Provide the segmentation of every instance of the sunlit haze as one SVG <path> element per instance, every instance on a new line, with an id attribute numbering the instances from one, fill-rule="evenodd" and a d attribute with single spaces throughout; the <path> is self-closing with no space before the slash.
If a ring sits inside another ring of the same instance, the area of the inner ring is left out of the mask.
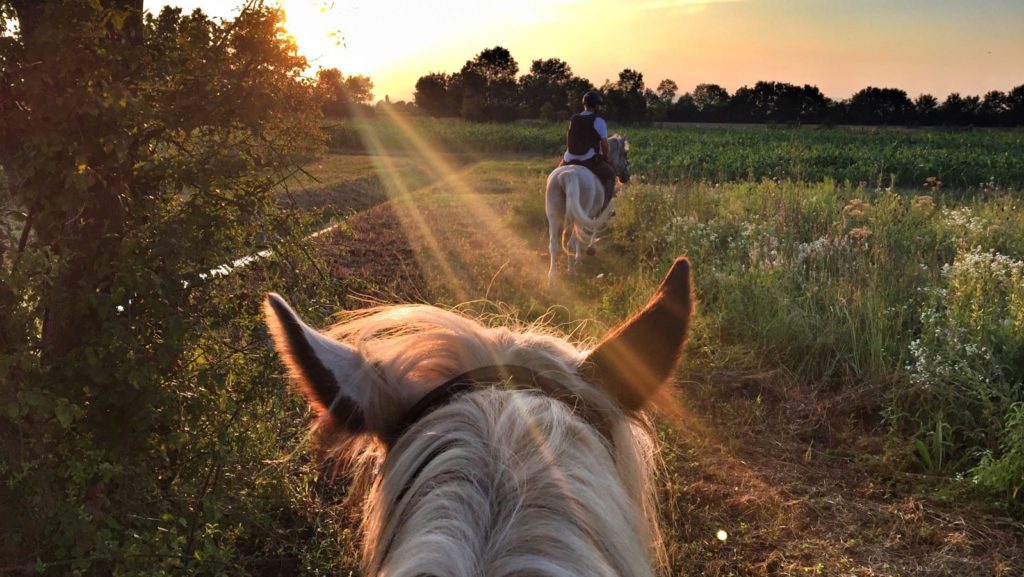
<path id="1" fill-rule="evenodd" d="M 868 85 L 902 88 L 912 96 L 928 92 L 942 99 L 950 93 L 983 94 L 990 90 L 1007 90 L 1024 82 L 1024 2 L 1017 0 L 647 0 L 632 2 L 617 0 L 448 0 L 441 2 L 386 0 L 282 0 L 288 29 L 313 67 L 338 67 L 345 75 L 364 74 L 373 79 L 375 98 L 411 99 L 416 79 L 429 72 L 454 72 L 481 50 L 498 45 L 508 48 L 524 73 L 534 59 L 559 58 L 569 63 L 575 73 L 599 85 L 625 68 L 639 69 L 650 88 L 666 77 L 675 80 L 683 93 L 699 83 L 718 83 L 731 91 L 763 79 L 818 86 L 831 98 L 845 98 Z M 239 0 L 206 1 L 184 0 L 169 3 L 190 10 L 198 6 L 214 16 L 229 17 L 238 11 Z M 146 4 L 154 11 L 163 3 Z"/>

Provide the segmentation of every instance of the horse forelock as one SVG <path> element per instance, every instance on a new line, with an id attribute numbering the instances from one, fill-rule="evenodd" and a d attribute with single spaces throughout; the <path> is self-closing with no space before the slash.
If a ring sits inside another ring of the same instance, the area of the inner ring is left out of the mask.
<path id="1" fill-rule="evenodd" d="M 615 134 L 609 138 L 610 156 L 609 160 L 615 169 L 616 175 L 622 177 L 627 167 L 629 146 L 625 137 L 619 134 Z"/>
<path id="2" fill-rule="evenodd" d="M 328 332 L 359 350 L 376 369 L 374 393 L 367 419 L 395 419 L 406 404 L 446 380 L 476 367 L 494 364 L 521 364 L 559 382 L 587 403 L 602 407 L 612 415 L 612 444 L 562 402 L 536 392 L 486 388 L 457 398 L 426 417 L 385 456 L 379 445 L 362 445 L 350 456 L 351 474 L 364 481 L 362 494 L 350 496 L 364 504 L 363 524 L 365 573 L 399 576 L 420 574 L 455 575 L 500 574 L 511 568 L 535 567 L 534 574 L 650 574 L 650 542 L 660 553 L 651 477 L 656 458 L 651 430 L 639 416 L 625 416 L 603 392 L 584 381 L 575 370 L 583 355 L 568 343 L 531 326 L 515 330 L 487 327 L 460 314 L 431 307 L 383 307 L 356 314 Z M 638 535 L 639 539 L 622 539 L 623 534 Z"/>
<path id="3" fill-rule="evenodd" d="M 500 575 L 510 571 L 540 575 L 651 575 L 651 543 L 657 543 L 653 501 L 640 497 L 651 494 L 647 463 L 642 459 L 628 463 L 612 452 L 599 434 L 571 414 L 567 406 L 539 394 L 492 389 L 461 397 L 431 415 L 421 428 L 431 433 L 412 436 L 384 462 L 381 475 L 366 501 L 364 554 L 366 575 Z M 615 442 L 629 445 L 620 452 L 641 455 L 650 433 L 621 421 Z"/>
<path id="4" fill-rule="evenodd" d="M 609 143 L 612 149 L 613 154 L 623 154 L 629 151 L 629 147 L 628 140 L 624 136 L 617 134 L 609 137 Z"/>

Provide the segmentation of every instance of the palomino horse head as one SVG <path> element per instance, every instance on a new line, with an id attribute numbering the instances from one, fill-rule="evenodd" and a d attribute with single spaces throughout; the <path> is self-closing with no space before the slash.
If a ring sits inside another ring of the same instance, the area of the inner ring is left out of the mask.
<path id="1" fill-rule="evenodd" d="M 650 576 L 663 557 L 652 483 L 656 439 L 641 409 L 673 374 L 682 353 L 693 304 L 688 260 L 679 258 L 645 308 L 606 336 L 592 351 L 580 351 L 561 339 L 538 331 L 488 327 L 458 314 L 426 306 L 393 306 L 358 312 L 322 334 L 306 325 L 280 296 L 268 294 L 264 312 L 276 347 L 296 384 L 320 414 L 318 423 L 342 434 L 324 438 L 342 439 L 351 473 L 367 488 L 356 499 L 363 504 L 364 575 L 462 577 L 483 575 Z"/>
<path id="2" fill-rule="evenodd" d="M 616 176 L 624 184 L 629 182 L 630 178 L 630 173 L 628 157 L 629 143 L 625 136 L 616 134 L 609 138 L 609 163 L 614 167 Z"/>

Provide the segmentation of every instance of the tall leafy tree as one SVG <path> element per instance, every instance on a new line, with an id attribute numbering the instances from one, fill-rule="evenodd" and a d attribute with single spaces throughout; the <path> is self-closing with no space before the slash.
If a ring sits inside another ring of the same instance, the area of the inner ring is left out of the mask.
<path id="1" fill-rule="evenodd" d="M 355 75 L 346 77 L 336 68 L 321 68 L 317 73 L 315 92 L 317 99 L 320 103 L 321 109 L 326 116 L 349 116 L 355 111 L 355 107 L 368 105 L 373 100 L 373 82 L 369 77 L 362 75 Z"/>
<path id="2" fill-rule="evenodd" d="M 1010 126 L 1024 126 L 1024 83 L 1010 90 L 1007 94 L 1007 120 L 1006 124 Z"/>
<path id="3" fill-rule="evenodd" d="M 428 114 L 436 117 L 457 115 L 457 110 L 453 108 L 452 103 L 454 96 L 449 92 L 452 79 L 450 75 L 443 73 L 430 73 L 419 78 L 415 86 L 414 99 L 415 105 Z"/>
<path id="4" fill-rule="evenodd" d="M 935 123 L 936 119 L 936 114 L 938 107 L 938 101 L 933 95 L 924 93 L 918 96 L 914 101 L 914 117 L 917 124 L 926 125 L 931 125 Z"/>
<path id="5" fill-rule="evenodd" d="M 664 79 L 659 84 L 656 91 L 652 91 L 653 97 L 648 96 L 648 105 L 652 112 L 652 117 L 656 120 L 664 120 L 668 119 L 669 111 L 675 100 L 676 94 L 678 90 L 678 86 L 676 82 L 670 79 Z"/>
<path id="6" fill-rule="evenodd" d="M 575 76 L 568 81 L 566 88 L 566 95 L 567 99 L 565 105 L 569 112 L 575 113 L 581 109 L 583 96 L 588 92 L 595 89 L 595 86 L 587 79 Z"/>
<path id="7" fill-rule="evenodd" d="M 518 71 L 518 65 L 507 49 L 497 46 L 482 51 L 464 65 L 458 74 L 458 81 L 461 87 L 462 97 L 462 116 L 470 120 L 491 120 L 500 121 L 514 119 L 517 110 L 518 86 L 516 75 Z"/>
<path id="8" fill-rule="evenodd" d="M 939 107 L 937 113 L 940 120 L 943 124 L 950 125 L 964 126 L 974 124 L 977 120 L 977 112 L 980 105 L 980 99 L 976 96 L 962 96 L 958 93 L 950 93 Z"/>
<path id="9" fill-rule="evenodd" d="M 798 90 L 798 97 L 800 101 L 799 121 L 803 123 L 809 123 L 813 124 L 822 122 L 826 117 L 831 109 L 833 102 L 821 92 L 817 86 L 809 85 L 805 85 Z"/>
<path id="10" fill-rule="evenodd" d="M 623 122 L 640 122 L 649 120 L 648 100 L 645 94 L 646 88 L 642 73 L 632 69 L 624 69 L 619 74 L 617 82 L 607 83 L 602 87 L 608 117 Z"/>
<path id="11" fill-rule="evenodd" d="M 1006 122 L 1008 118 L 1010 109 L 1010 101 L 1006 94 L 1000 91 L 991 91 L 986 93 L 979 105 L 977 112 L 979 122 L 984 125 L 989 126 L 997 126 Z"/>
<path id="12" fill-rule="evenodd" d="M 12 201 L 25 215 L 17 241 L 0 264 L 0 421 L 0 456 L 12 466 L 0 467 L 0 502 L 4 503 L 5 535 L 0 540 L 0 565 L 51 574 L 212 574 L 225 571 L 224 557 L 259 530 L 238 517 L 258 503 L 240 500 L 251 485 L 234 481 L 257 474 L 245 465 L 269 457 L 258 440 L 261 422 L 238 427 L 242 398 L 256 399 L 257 406 L 280 406 L 273 395 L 243 386 L 242 373 L 270 379 L 269 362 L 261 363 L 256 326 L 227 326 L 252 306 L 252 285 L 211 281 L 210 270 L 254 250 L 289 231 L 289 221 L 278 209 L 275 184 L 322 144 L 311 89 L 300 75 L 306 65 L 284 33 L 278 12 L 253 4 L 230 22 L 169 8 L 144 20 L 141 0 L 0 0 L 0 16 L 16 18 L 19 28 L 0 35 L 0 165 L 6 173 Z M 230 348 L 213 336 L 213 327 L 232 338 Z M 209 528 L 232 525 L 231 536 Z"/>
<path id="13" fill-rule="evenodd" d="M 567 63 L 557 58 L 542 60 L 533 60 L 529 72 L 520 78 L 519 83 L 524 111 L 527 117 L 535 118 L 540 115 L 542 107 L 548 105 L 552 115 L 556 117 L 566 117 L 577 107 L 575 103 L 570 103 L 570 93 L 574 87 L 574 83 L 580 80 L 575 76 Z M 590 82 L 584 80 L 588 87 Z"/>
<path id="14" fill-rule="evenodd" d="M 729 108 L 734 120 L 750 122 L 796 123 L 807 122 L 814 123 L 822 120 L 829 108 L 829 101 L 816 86 L 807 85 L 801 86 L 780 82 L 758 81 L 753 88 L 745 86 L 739 89 L 730 101 Z"/>
<path id="15" fill-rule="evenodd" d="M 701 120 L 708 122 L 715 122 L 723 120 L 729 106 L 730 96 L 727 90 L 716 84 L 699 84 L 695 88 L 692 94 L 694 107 L 699 111 Z"/>
<path id="16" fill-rule="evenodd" d="M 848 113 L 850 121 L 857 124 L 880 125 L 903 125 L 911 118 L 914 106 L 904 90 L 893 88 L 887 88 L 867 87 L 859 91 L 852 96 L 849 103 Z"/>
<path id="17" fill-rule="evenodd" d="M 668 111 L 667 120 L 675 122 L 694 122 L 700 120 L 700 112 L 698 108 L 693 94 L 689 93 L 685 93 L 674 102 Z"/>

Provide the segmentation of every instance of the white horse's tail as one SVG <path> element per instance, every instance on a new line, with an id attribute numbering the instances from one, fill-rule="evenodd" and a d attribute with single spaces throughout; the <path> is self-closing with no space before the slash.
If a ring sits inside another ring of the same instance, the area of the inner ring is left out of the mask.
<path id="1" fill-rule="evenodd" d="M 577 235 L 587 246 L 591 246 L 596 240 L 597 236 L 607 223 L 611 213 L 611 203 L 595 218 L 591 218 L 583 209 L 580 203 L 580 188 L 577 176 L 568 171 L 557 176 L 561 184 L 566 198 L 566 208 L 567 214 L 571 219 Z M 597 193 L 603 195 L 603 191 L 599 182 Z M 563 251 L 567 248 L 563 244 Z"/>

